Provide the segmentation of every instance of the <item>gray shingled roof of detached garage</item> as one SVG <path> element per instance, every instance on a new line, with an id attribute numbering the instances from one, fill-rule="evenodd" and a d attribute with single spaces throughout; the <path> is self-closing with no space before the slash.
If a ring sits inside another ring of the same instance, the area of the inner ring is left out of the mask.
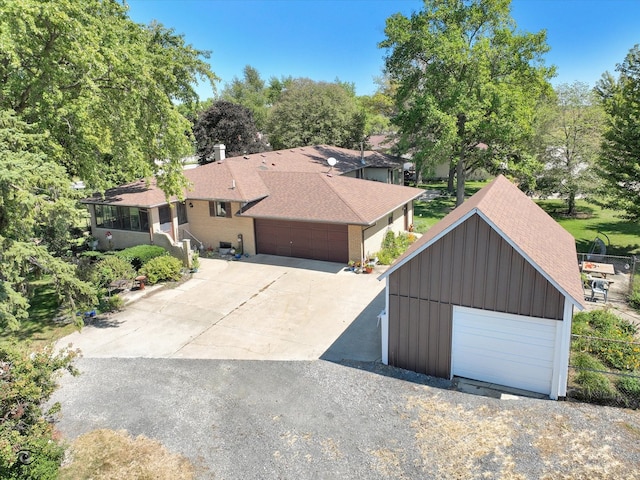
<path id="1" fill-rule="evenodd" d="M 477 214 L 483 218 L 545 277 L 575 305 L 582 309 L 584 295 L 581 283 L 574 237 L 506 178 L 500 175 L 486 186 L 432 227 L 403 254 L 380 278 L 385 278 L 400 267 L 472 215 Z"/>

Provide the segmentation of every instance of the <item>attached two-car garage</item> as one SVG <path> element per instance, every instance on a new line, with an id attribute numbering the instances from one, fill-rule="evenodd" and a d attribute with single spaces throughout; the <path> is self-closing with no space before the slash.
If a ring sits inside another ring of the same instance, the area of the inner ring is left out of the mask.
<path id="1" fill-rule="evenodd" d="M 348 226 L 339 224 L 289 221 L 255 218 L 257 253 L 303 258 L 342 263 L 348 262 L 349 258 Z"/>

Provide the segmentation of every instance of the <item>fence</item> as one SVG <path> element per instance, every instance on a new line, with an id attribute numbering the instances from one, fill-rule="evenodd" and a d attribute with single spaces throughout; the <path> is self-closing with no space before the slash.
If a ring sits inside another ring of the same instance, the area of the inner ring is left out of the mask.
<path id="1" fill-rule="evenodd" d="M 640 267 L 640 259 L 634 256 L 624 256 L 604 255 L 593 253 L 578 253 L 578 261 L 581 266 L 585 262 L 609 263 L 614 266 L 615 273 L 614 280 L 617 282 L 622 282 L 622 285 L 617 285 L 615 290 L 622 291 L 626 296 L 632 293 L 634 277 Z"/>
<path id="2" fill-rule="evenodd" d="M 569 368 L 574 373 L 569 375 L 569 390 L 573 392 L 572 396 L 593 402 L 636 408 L 640 407 L 640 342 L 572 334 L 572 352 Z"/>

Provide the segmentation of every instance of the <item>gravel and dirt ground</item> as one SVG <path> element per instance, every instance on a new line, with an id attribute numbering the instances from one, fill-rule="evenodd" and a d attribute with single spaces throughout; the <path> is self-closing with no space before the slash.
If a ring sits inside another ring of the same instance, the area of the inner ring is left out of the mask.
<path id="1" fill-rule="evenodd" d="M 186 456 L 196 468 L 198 479 L 388 479 L 423 478 L 446 479 L 640 479 L 640 412 L 575 403 L 528 399 L 501 400 L 451 391 L 449 382 L 372 363 L 341 364 L 324 361 L 243 361 L 141 358 L 137 359 L 82 359 L 77 363 L 82 373 L 79 377 L 64 377 L 53 399 L 63 402 L 63 413 L 57 426 L 68 440 L 98 428 L 125 429 L 133 436 L 142 435 L 159 441 L 171 451 Z"/>

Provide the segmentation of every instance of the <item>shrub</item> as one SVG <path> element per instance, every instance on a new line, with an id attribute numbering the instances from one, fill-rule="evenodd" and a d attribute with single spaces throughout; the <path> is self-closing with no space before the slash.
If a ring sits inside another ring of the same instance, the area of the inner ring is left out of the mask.
<path id="1" fill-rule="evenodd" d="M 617 381 L 616 386 L 620 391 L 636 400 L 638 402 L 640 402 L 640 378 L 632 377 L 622 377 Z"/>
<path id="2" fill-rule="evenodd" d="M 595 310 L 588 312 L 580 312 L 574 316 L 574 322 L 572 330 L 574 334 L 598 337 L 603 339 L 578 338 L 574 343 L 574 349 L 589 352 L 610 368 L 627 371 L 634 371 L 640 369 L 640 346 L 631 342 L 636 342 L 637 326 L 619 317 L 607 310 Z"/>
<path id="3" fill-rule="evenodd" d="M 110 296 L 102 297 L 99 307 L 100 311 L 105 312 L 111 312 L 123 310 L 122 309 L 124 305 L 124 301 L 121 296 L 115 294 Z"/>
<path id="4" fill-rule="evenodd" d="M 378 258 L 379 263 L 389 265 L 399 256 L 418 238 L 413 233 L 400 232 L 397 237 L 392 230 L 388 230 L 386 233 L 382 243 L 382 248 L 376 255 Z"/>
<path id="5" fill-rule="evenodd" d="M 632 291 L 628 298 L 629 303 L 634 309 L 640 310 L 640 280 L 634 276 L 633 286 L 632 287 Z"/>
<path id="6" fill-rule="evenodd" d="M 178 280 L 181 278 L 182 262 L 174 257 L 170 256 L 163 256 L 151 259 L 140 269 L 140 273 L 146 276 L 149 284 L 154 284 L 161 281 L 174 280 Z"/>
<path id="7" fill-rule="evenodd" d="M 107 256 L 91 267 L 90 280 L 96 285 L 100 287 L 106 287 L 112 282 L 119 279 L 125 279 L 130 280 L 135 277 L 135 271 L 129 262 L 117 256 L 110 255 L 112 256 Z"/>
<path id="8" fill-rule="evenodd" d="M 615 389 L 605 374 L 590 370 L 607 370 L 604 365 L 586 352 L 579 352 L 573 356 L 572 362 L 577 371 L 574 381 L 579 387 L 576 396 L 584 400 L 597 403 L 605 403 L 616 399 L 618 395 Z"/>
<path id="9" fill-rule="evenodd" d="M 43 411 L 41 405 L 49 399 L 56 386 L 55 378 L 57 373 L 66 370 L 73 374 L 77 373 L 71 364 L 77 353 L 66 350 L 53 356 L 50 349 L 29 355 L 5 345 L 0 347 L 0 379 L 2 386 L 2 393 L 0 397 L 0 461 L 0 479 L 39 479 L 44 480 L 57 478 L 58 469 L 63 457 L 64 449 L 54 441 L 52 425 L 44 418 L 59 410 L 59 404 L 53 405 L 47 412 Z"/>
<path id="10" fill-rule="evenodd" d="M 131 263 L 136 270 L 138 270 L 145 264 L 152 259 L 162 256 L 168 255 L 168 253 L 163 247 L 152 245 L 137 245 L 139 246 L 130 247 L 115 253 L 115 255 Z"/>

